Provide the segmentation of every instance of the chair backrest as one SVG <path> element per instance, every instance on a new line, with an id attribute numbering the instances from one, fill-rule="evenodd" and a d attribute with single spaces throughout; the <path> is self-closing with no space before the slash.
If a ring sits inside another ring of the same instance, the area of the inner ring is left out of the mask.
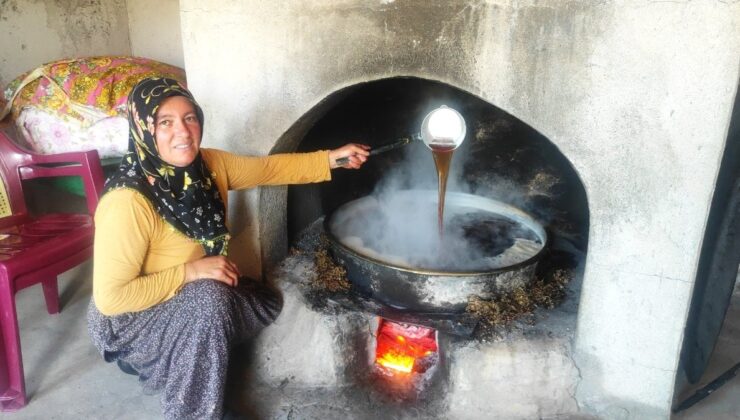
<path id="1" fill-rule="evenodd" d="M 78 176 L 82 178 L 85 190 L 89 214 L 93 215 L 103 188 L 104 178 L 102 169 L 97 151 L 76 152 L 47 155 L 36 154 L 22 149 L 10 140 L 4 132 L 0 131 L 0 176 L 5 190 L 0 198 L 0 207 L 10 207 L 10 214 L 0 211 L 0 225 L 7 224 L 9 217 L 16 218 L 22 218 L 27 216 L 27 209 L 22 187 L 23 180 L 47 177 L 66 176 Z"/>
<path id="2" fill-rule="evenodd" d="M 0 219 L 12 215 L 22 215 L 27 213 L 27 209 L 23 192 L 19 167 L 28 164 L 32 161 L 31 155 L 17 146 L 8 138 L 6 134 L 0 131 L 0 178 L 2 178 L 2 186 L 0 186 Z"/>

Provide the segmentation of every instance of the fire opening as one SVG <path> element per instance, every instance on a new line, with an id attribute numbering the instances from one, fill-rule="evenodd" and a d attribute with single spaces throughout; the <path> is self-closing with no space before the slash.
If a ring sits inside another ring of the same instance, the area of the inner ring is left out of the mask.
<path id="1" fill-rule="evenodd" d="M 380 318 L 377 334 L 377 339 L 375 363 L 390 373 L 399 374 L 424 373 L 438 361 L 438 354 L 437 331 L 433 329 L 411 324 L 397 323 Z"/>

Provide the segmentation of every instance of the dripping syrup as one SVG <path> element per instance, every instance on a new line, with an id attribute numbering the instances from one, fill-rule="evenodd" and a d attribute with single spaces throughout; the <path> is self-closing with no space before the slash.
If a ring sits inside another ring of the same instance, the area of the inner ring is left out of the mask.
<path id="1" fill-rule="evenodd" d="M 429 146 L 432 151 L 438 176 L 438 227 L 440 239 L 442 238 L 444 230 L 444 210 L 445 204 L 446 188 L 450 165 L 455 147 L 454 145 L 438 144 L 430 144 Z"/>

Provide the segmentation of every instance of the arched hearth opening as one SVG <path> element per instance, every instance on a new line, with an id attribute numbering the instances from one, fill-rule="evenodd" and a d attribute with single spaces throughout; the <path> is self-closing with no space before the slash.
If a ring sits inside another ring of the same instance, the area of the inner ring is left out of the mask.
<path id="1" fill-rule="evenodd" d="M 588 244 L 589 210 L 584 186 L 572 165 L 555 144 L 536 130 L 505 111 L 467 92 L 440 82 L 412 77 L 398 77 L 357 84 L 335 92 L 305 114 L 278 142 L 272 152 L 331 149 L 350 141 L 362 142 L 377 147 L 418 131 L 422 120 L 428 111 L 443 104 L 457 109 L 465 117 L 468 130 L 465 142 L 454 154 L 448 190 L 466 192 L 503 201 L 526 211 L 544 225 L 550 235 L 550 258 L 559 258 L 563 255 L 584 257 Z M 288 223 L 262 223 L 261 226 L 282 225 L 275 231 L 261 228 L 263 243 L 263 260 L 268 268 L 284 256 L 287 248 L 309 224 L 347 202 L 372 193 L 376 189 L 393 187 L 436 188 L 436 172 L 431 154 L 421 142 L 374 156 L 360 171 L 334 170 L 332 182 L 295 186 L 270 188 L 263 192 L 261 202 L 262 220 L 283 220 Z"/>

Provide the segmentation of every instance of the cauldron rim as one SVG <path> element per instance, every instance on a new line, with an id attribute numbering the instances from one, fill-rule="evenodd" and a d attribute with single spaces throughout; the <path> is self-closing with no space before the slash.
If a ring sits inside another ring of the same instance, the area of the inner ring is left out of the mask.
<path id="1" fill-rule="evenodd" d="M 449 272 L 419 268 L 411 268 L 376 259 L 362 254 L 343 244 L 330 228 L 330 221 L 339 209 L 352 202 L 368 197 L 364 196 L 348 202 L 338 207 L 324 217 L 323 224 L 325 234 L 333 246 L 337 246 L 344 252 L 371 263 L 391 268 L 398 271 L 421 275 L 441 277 L 465 277 L 488 276 L 492 274 L 503 273 L 527 266 L 532 264 L 540 259 L 548 247 L 550 236 L 544 226 L 542 226 L 543 242 L 542 246 L 539 251 L 532 256 L 524 260 L 514 264 L 482 271 L 478 270 L 474 271 L 453 271 Z M 471 194 L 459 192 L 448 192 L 448 197 L 459 195 L 464 195 L 496 202 L 515 209 L 525 214 L 534 222 L 540 225 L 537 221 L 517 207 L 492 198 Z M 404 190 L 407 191 L 423 191 L 421 190 Z"/>

